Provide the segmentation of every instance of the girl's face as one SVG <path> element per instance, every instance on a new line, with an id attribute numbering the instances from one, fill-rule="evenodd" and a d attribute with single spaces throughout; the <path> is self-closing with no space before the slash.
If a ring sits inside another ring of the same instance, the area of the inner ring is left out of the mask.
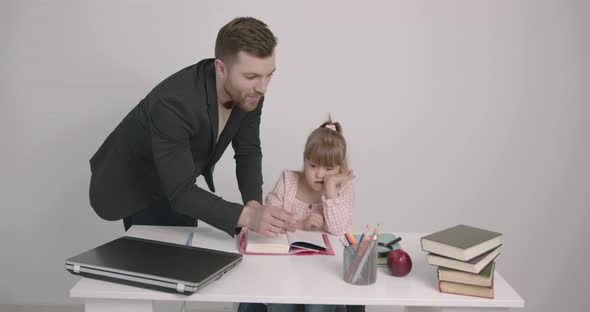
<path id="1" fill-rule="evenodd" d="M 321 166 L 309 160 L 304 160 L 304 174 L 305 180 L 309 187 L 316 192 L 320 192 L 324 190 L 324 178 L 329 175 L 336 174 L 340 173 L 341 166 L 337 165 L 331 166 Z"/>

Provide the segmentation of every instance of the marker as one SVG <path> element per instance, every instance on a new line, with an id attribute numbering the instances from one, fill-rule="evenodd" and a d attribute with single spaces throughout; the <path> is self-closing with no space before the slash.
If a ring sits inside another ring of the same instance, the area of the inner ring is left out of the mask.
<path id="1" fill-rule="evenodd" d="M 347 235 L 352 245 L 357 245 L 357 242 L 353 235 L 349 233 L 347 233 Z"/>

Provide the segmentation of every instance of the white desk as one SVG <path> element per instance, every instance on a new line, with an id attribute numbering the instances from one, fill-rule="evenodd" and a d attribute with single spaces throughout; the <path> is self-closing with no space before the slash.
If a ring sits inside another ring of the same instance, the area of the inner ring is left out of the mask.
<path id="1" fill-rule="evenodd" d="M 408 276 L 401 278 L 391 276 L 380 266 L 376 283 L 368 286 L 354 286 L 342 281 L 342 246 L 335 237 L 331 237 L 331 242 L 337 256 L 244 256 L 242 263 L 216 281 L 190 296 L 155 291 L 85 278 L 81 279 L 70 291 L 70 297 L 85 299 L 86 312 L 121 311 L 153 312 L 153 301 L 222 302 L 298 303 L 325 304 L 342 304 L 388 306 L 404 306 L 406 311 L 505 311 L 511 308 L 524 308 L 524 301 L 498 272 L 495 273 L 495 299 L 488 299 L 440 293 L 437 289 L 436 268 L 426 263 L 426 255 L 419 247 L 419 237 L 424 236 L 417 233 L 395 233 L 403 238 L 402 247 L 411 255 L 414 267 Z M 194 228 L 174 227 L 137 227 L 142 231 L 136 231 L 134 236 L 163 240 L 175 243 L 183 243 Z"/>

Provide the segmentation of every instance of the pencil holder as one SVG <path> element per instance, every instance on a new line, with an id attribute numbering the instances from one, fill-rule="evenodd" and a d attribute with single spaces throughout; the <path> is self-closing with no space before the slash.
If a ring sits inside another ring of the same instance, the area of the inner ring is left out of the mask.
<path id="1" fill-rule="evenodd" d="M 344 248 L 343 255 L 343 278 L 345 282 L 356 285 L 369 285 L 376 282 L 377 272 L 377 244 L 372 242 L 371 242 L 366 246 L 359 245 L 359 247 L 349 246 Z"/>

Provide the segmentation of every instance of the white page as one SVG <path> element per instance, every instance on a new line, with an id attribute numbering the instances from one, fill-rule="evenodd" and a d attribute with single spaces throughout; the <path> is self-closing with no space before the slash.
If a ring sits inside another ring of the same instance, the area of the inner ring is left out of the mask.
<path id="1" fill-rule="evenodd" d="M 287 236 L 283 234 L 280 234 L 272 238 L 264 236 L 253 231 L 247 231 L 247 242 L 246 251 L 250 252 L 261 253 L 288 253 L 290 246 Z"/>

